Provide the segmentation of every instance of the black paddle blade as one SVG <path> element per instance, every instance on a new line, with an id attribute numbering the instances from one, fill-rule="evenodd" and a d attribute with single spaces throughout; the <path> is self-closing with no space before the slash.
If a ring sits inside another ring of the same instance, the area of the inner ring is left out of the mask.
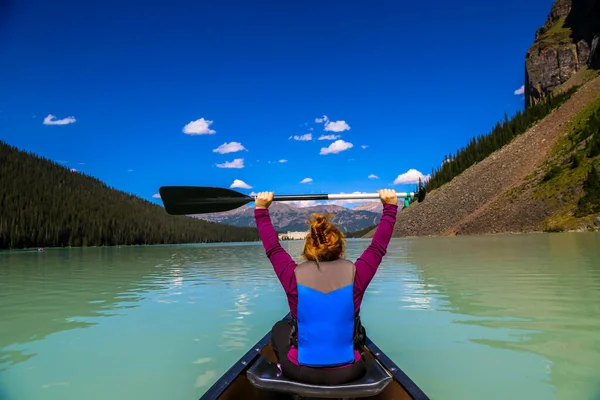
<path id="1" fill-rule="evenodd" d="M 423 201 L 424 200 L 426 196 L 426 192 L 425 189 L 421 189 L 417 194 L 417 199 L 419 203 Z"/>
<path id="2" fill-rule="evenodd" d="M 228 189 L 216 187 L 176 186 L 164 186 L 159 188 L 159 192 L 165 209 L 168 214 L 175 215 L 186 215 L 212 213 L 232 210 L 255 200 L 253 197 Z"/>

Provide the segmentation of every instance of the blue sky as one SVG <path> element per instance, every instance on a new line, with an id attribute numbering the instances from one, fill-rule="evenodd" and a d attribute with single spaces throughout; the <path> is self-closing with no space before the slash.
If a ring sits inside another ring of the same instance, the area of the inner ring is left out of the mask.
<path id="1" fill-rule="evenodd" d="M 418 2 L 382 1 L 378 2 L 316 1 L 289 2 L 193 1 L 137 2 L 108 0 L 94 4 L 83 1 L 16 0 L 3 3 L 0 33 L 0 139 L 105 181 L 109 185 L 158 203 L 153 196 L 161 185 L 193 185 L 231 187 L 237 179 L 251 187 L 240 192 L 271 190 L 279 194 L 308 193 L 371 192 L 388 186 L 400 191 L 413 190 L 414 184 L 393 184 L 439 167 L 445 155 L 465 145 L 472 136 L 487 133 L 506 111 L 510 116 L 523 107 L 523 96 L 514 92 L 524 84 L 524 55 L 550 11 L 552 0 L 485 2 L 469 0 Z"/>

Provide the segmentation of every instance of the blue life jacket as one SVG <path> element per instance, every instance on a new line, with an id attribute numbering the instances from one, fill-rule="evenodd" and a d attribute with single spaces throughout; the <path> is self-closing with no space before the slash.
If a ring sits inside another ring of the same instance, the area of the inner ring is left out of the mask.
<path id="1" fill-rule="evenodd" d="M 328 367 L 344 365 L 354 362 L 355 336 L 356 332 L 354 306 L 354 285 L 355 265 L 349 261 L 341 259 L 330 262 L 320 262 L 318 267 L 315 262 L 305 262 L 296 267 L 295 272 L 297 283 L 298 297 L 296 326 L 297 334 L 298 361 L 300 365 L 315 367 Z"/>

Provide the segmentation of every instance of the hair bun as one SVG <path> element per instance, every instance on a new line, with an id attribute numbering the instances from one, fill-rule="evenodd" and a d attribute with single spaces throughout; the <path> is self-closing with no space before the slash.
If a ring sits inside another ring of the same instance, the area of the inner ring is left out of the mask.
<path id="1" fill-rule="evenodd" d="M 317 228 L 324 229 L 330 224 L 329 220 L 332 216 L 331 214 L 327 214 L 313 213 L 311 217 L 308 222 L 309 222 L 311 228 Z"/>
<path id="2" fill-rule="evenodd" d="M 309 232 L 305 239 L 303 253 L 303 257 L 307 260 L 312 261 L 316 261 L 318 266 L 319 261 L 332 261 L 338 259 L 345 252 L 345 237 L 338 227 L 331 223 L 330 219 L 336 215 L 329 213 L 323 214 L 317 213 L 313 213 L 308 220 L 309 228 Z"/>

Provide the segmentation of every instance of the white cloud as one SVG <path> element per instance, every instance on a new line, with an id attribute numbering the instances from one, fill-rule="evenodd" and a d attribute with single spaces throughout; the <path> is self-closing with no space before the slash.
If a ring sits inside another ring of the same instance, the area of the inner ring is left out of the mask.
<path id="1" fill-rule="evenodd" d="M 230 162 L 226 162 L 221 164 L 217 164 L 217 167 L 222 168 L 244 168 L 244 159 L 242 158 L 237 158 Z"/>
<path id="2" fill-rule="evenodd" d="M 237 188 L 250 189 L 253 187 L 241 180 L 235 179 L 230 187 L 231 188 Z"/>
<path id="3" fill-rule="evenodd" d="M 522 86 L 518 89 L 514 91 L 515 96 L 516 95 L 520 95 L 524 94 L 525 88 L 524 84 L 523 86 Z"/>
<path id="4" fill-rule="evenodd" d="M 203 117 L 199 119 L 191 122 L 184 126 L 183 131 L 186 134 L 195 135 L 210 134 L 214 134 L 217 132 L 208 127 L 214 122 L 209 120 L 205 120 Z"/>
<path id="5" fill-rule="evenodd" d="M 278 161 L 280 162 L 278 163 L 285 163 L 289 160 L 284 159 L 282 159 Z"/>
<path id="6" fill-rule="evenodd" d="M 72 116 L 57 120 L 55 116 L 51 114 L 48 115 L 48 116 L 44 118 L 43 123 L 45 125 L 65 125 L 70 124 L 76 122 L 76 119 Z"/>
<path id="7" fill-rule="evenodd" d="M 321 148 L 320 153 L 320 155 L 335 154 L 344 151 L 353 147 L 353 144 L 349 142 L 345 142 L 344 140 L 338 140 L 334 142 L 328 147 L 326 148 Z"/>
<path id="8" fill-rule="evenodd" d="M 232 142 L 228 143 L 226 142 L 221 145 L 217 148 L 212 150 L 214 152 L 222 154 L 223 154 L 241 151 L 244 150 L 248 151 L 247 150 L 241 143 L 237 142 Z"/>
<path id="9" fill-rule="evenodd" d="M 373 179 L 379 179 L 378 176 L 377 176 L 373 174 L 372 174 L 368 176 L 368 178 Z"/>
<path id="10" fill-rule="evenodd" d="M 299 183 L 305 184 L 303 183 L 308 183 L 313 182 L 313 179 L 311 178 L 305 178 Z"/>
<path id="11" fill-rule="evenodd" d="M 161 195 L 158 193 L 155 194 L 151 197 L 156 198 L 161 198 Z"/>
<path id="12" fill-rule="evenodd" d="M 296 135 L 292 137 L 291 135 L 289 139 L 293 139 L 299 141 L 308 141 L 312 140 L 312 136 L 311 132 L 300 136 Z"/>
<path id="13" fill-rule="evenodd" d="M 259 193 L 253 191 L 248 195 L 251 196 L 255 196 Z"/>
<path id="14" fill-rule="evenodd" d="M 416 169 L 409 169 L 406 173 L 398 175 L 398 177 L 394 180 L 393 184 L 397 185 L 398 184 L 414 184 L 418 183 L 419 177 L 424 182 L 429 179 L 430 175 L 424 175 Z"/>
<path id="15" fill-rule="evenodd" d="M 342 132 L 351 129 L 349 125 L 343 120 L 339 120 L 334 122 L 330 121 L 328 117 L 324 114 L 323 117 L 314 119 L 316 123 L 324 123 L 325 125 L 324 130 L 326 131 L 337 132 Z"/>
<path id="16" fill-rule="evenodd" d="M 333 122 L 329 121 L 325 124 L 325 125 L 324 131 L 341 132 L 351 129 L 349 125 L 343 120 Z"/>
<path id="17" fill-rule="evenodd" d="M 77 172 L 77 169 L 73 168 L 72 167 L 70 171 L 73 172 Z"/>
<path id="18" fill-rule="evenodd" d="M 342 136 L 340 135 L 323 135 L 319 137 L 318 140 L 335 140 L 340 138 Z"/>
<path id="19" fill-rule="evenodd" d="M 368 148 L 368 146 L 366 145 L 362 145 L 361 148 L 364 149 Z"/>

